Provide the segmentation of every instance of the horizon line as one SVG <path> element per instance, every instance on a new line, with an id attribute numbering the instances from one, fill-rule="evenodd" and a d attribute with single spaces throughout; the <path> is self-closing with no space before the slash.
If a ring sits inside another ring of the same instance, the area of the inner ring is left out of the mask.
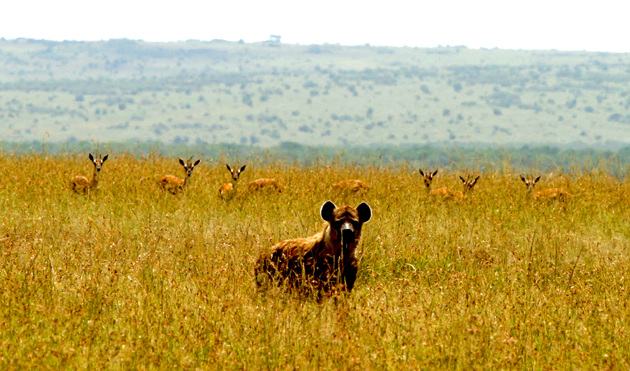
<path id="1" fill-rule="evenodd" d="M 218 38 L 212 39 L 203 39 L 193 38 L 178 40 L 147 40 L 140 38 L 131 38 L 127 37 L 103 39 L 62 39 L 64 40 L 26 37 L 20 37 L 12 38 L 0 37 L 0 41 L 19 41 L 23 40 L 44 42 L 67 43 L 91 43 L 119 41 L 126 41 L 141 42 L 151 44 L 176 43 L 198 42 L 201 43 L 214 43 L 218 42 L 242 44 L 266 44 L 270 43 L 279 45 L 300 46 L 325 46 L 327 45 L 345 47 L 366 47 L 412 49 L 429 49 L 452 48 L 464 48 L 470 50 L 494 50 L 513 51 L 536 52 L 558 52 L 581 53 L 630 54 L 630 52 L 599 50 L 577 49 L 539 48 L 508 48 L 493 46 L 495 47 L 474 47 L 466 45 L 444 45 L 440 44 L 432 46 L 391 45 L 366 43 L 360 44 L 347 44 L 327 42 L 319 43 L 299 43 L 277 41 L 271 38 L 276 35 L 270 35 L 270 39 L 255 41 L 245 41 L 244 39 L 234 40 L 222 39 Z"/>

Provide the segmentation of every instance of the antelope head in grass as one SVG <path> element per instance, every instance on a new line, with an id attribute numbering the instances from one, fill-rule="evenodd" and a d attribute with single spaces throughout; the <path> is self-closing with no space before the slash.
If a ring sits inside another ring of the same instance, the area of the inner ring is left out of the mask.
<path id="1" fill-rule="evenodd" d="M 185 161 L 180 158 L 179 162 L 186 172 L 186 176 L 182 179 L 172 175 L 165 175 L 160 179 L 159 183 L 164 190 L 168 191 L 173 194 L 183 190 L 192 174 L 193 170 L 200 162 L 200 160 L 193 162 L 192 157 Z"/>
<path id="2" fill-rule="evenodd" d="M 219 189 L 218 193 L 220 197 L 228 197 L 232 196 L 236 194 L 238 181 L 241 173 L 245 170 L 246 166 L 245 164 L 240 168 L 231 168 L 227 163 L 226 165 L 227 169 L 230 173 L 231 181 L 227 183 L 222 184 Z"/>
<path id="3" fill-rule="evenodd" d="M 101 157 L 97 154 L 97 156 L 93 156 L 90 152 L 88 157 L 94 166 L 94 170 L 93 174 L 92 179 L 88 179 L 87 177 L 79 175 L 74 177 L 71 182 L 71 187 L 74 192 L 86 194 L 96 189 L 99 179 L 99 174 L 105 161 L 108 159 L 108 155 Z"/>
<path id="4" fill-rule="evenodd" d="M 536 199 L 556 199 L 565 200 L 571 197 L 570 193 L 565 190 L 561 188 L 551 188 L 539 191 L 535 191 L 535 187 L 536 183 L 540 180 L 541 176 L 534 178 L 533 176 L 524 174 L 520 176 L 527 188 L 527 194 Z"/>

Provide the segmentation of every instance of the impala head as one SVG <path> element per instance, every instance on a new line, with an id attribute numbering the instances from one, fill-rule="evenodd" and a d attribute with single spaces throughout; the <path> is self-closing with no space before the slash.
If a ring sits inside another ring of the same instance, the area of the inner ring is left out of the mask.
<path id="1" fill-rule="evenodd" d="M 477 176 L 474 180 L 472 176 L 467 176 L 466 180 L 461 176 L 459 176 L 460 180 L 463 182 L 464 190 L 463 192 L 466 193 L 472 191 L 473 188 L 477 182 L 479 178 L 479 176 Z"/>
<path id="2" fill-rule="evenodd" d="M 521 180 L 525 183 L 528 192 L 532 192 L 534 189 L 535 185 L 539 180 L 541 177 L 542 176 L 538 176 L 538 177 L 534 179 L 531 175 L 529 176 L 528 176 L 524 174 L 522 175 L 521 176 Z"/>
<path id="3" fill-rule="evenodd" d="M 201 160 L 197 160 L 197 161 L 193 163 L 192 161 L 192 157 L 187 161 L 182 160 L 180 157 L 179 162 L 184 168 L 187 174 L 187 177 L 190 177 L 195 166 L 199 164 Z"/>
<path id="4" fill-rule="evenodd" d="M 437 174 L 438 170 L 436 170 L 432 173 L 429 171 L 425 173 L 420 169 L 419 170 L 420 174 L 423 176 L 423 180 L 427 190 L 428 190 L 431 184 L 433 177 Z"/>
<path id="5" fill-rule="evenodd" d="M 235 183 L 237 182 L 241 173 L 245 170 L 246 166 L 247 165 L 243 165 L 240 169 L 232 169 L 227 163 L 226 166 L 231 175 L 232 179 L 234 182 Z"/>
<path id="6" fill-rule="evenodd" d="M 355 208 L 350 206 L 338 207 L 331 201 L 327 201 L 322 206 L 320 210 L 320 214 L 322 218 L 330 224 L 330 238 L 332 243 L 343 248 L 344 253 L 354 248 L 360 237 L 362 225 L 371 219 L 372 213 L 370 206 L 364 202 L 359 205 Z"/>
<path id="7" fill-rule="evenodd" d="M 103 163 L 108 159 L 108 155 L 106 155 L 102 157 L 94 157 L 90 152 L 89 154 L 89 158 L 93 163 L 97 172 L 100 172 L 102 168 Z"/>

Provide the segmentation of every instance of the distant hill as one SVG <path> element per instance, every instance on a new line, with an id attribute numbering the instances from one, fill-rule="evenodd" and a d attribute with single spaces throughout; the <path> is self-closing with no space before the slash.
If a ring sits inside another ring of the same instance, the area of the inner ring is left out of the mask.
<path id="1" fill-rule="evenodd" d="M 208 42 L 150 43 L 125 39 L 102 42 L 58 42 L 24 39 L 10 40 L 0 39 L 0 141 L 97 142 L 158 141 L 169 144 L 210 144 L 227 143 L 268 147 L 285 142 L 324 146 L 376 146 L 440 144 L 505 146 L 526 144 L 617 149 L 630 143 L 630 54 L 542 51 L 474 50 L 463 47 L 422 48 L 352 47 L 333 45 L 291 45 L 269 42 L 252 44 L 217 40 Z"/>

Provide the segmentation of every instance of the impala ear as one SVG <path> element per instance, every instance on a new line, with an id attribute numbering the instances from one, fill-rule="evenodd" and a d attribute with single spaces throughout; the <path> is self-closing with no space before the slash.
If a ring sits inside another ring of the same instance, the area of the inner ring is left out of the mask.
<path id="1" fill-rule="evenodd" d="M 201 160 L 200 159 L 196 161 L 193 166 L 197 166 L 200 162 Z"/>
<path id="2" fill-rule="evenodd" d="M 108 158 L 108 154 L 106 154 L 102 159 L 102 163 L 104 163 Z"/>
<path id="3" fill-rule="evenodd" d="M 240 172 L 243 172 L 245 170 L 246 166 L 247 165 L 243 165 L 240 170 Z"/>
<path id="4" fill-rule="evenodd" d="M 422 169 L 419 169 L 420 174 L 423 176 L 425 176 L 424 171 L 423 173 Z"/>
<path id="5" fill-rule="evenodd" d="M 232 170 L 228 164 L 226 164 L 226 166 L 228 170 L 228 171 L 232 172 Z"/>
<path id="6" fill-rule="evenodd" d="M 525 183 L 526 183 L 526 179 L 524 175 L 521 175 L 520 179 Z"/>
<path id="7" fill-rule="evenodd" d="M 336 205 L 331 201 L 326 201 L 322 206 L 320 210 L 320 214 L 323 220 L 329 222 L 333 219 L 334 215 L 334 210 L 336 209 Z"/>
<path id="8" fill-rule="evenodd" d="M 179 163 L 183 166 L 185 166 L 185 161 L 183 159 L 179 158 Z"/>
<path id="9" fill-rule="evenodd" d="M 372 212 L 370 206 L 366 203 L 364 202 L 357 206 L 357 210 L 359 214 L 359 220 L 361 223 L 365 223 L 369 221 L 370 220 L 372 216 Z"/>
<path id="10" fill-rule="evenodd" d="M 534 181 L 534 183 L 536 183 L 540 180 L 541 176 L 538 176 Z"/>
<path id="11" fill-rule="evenodd" d="M 92 154 L 90 153 L 89 152 L 89 157 L 90 161 L 94 162 L 94 158 Z"/>
<path id="12" fill-rule="evenodd" d="M 460 175 L 459 177 L 462 182 L 465 183 L 466 183 L 466 180 Z"/>
<path id="13" fill-rule="evenodd" d="M 438 170 L 435 170 L 433 174 L 434 177 L 438 172 Z"/>

